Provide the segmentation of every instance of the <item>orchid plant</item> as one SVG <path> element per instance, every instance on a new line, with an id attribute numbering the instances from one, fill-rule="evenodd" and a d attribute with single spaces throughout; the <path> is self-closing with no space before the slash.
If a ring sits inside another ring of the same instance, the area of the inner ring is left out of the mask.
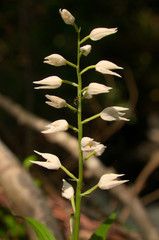
<path id="1" fill-rule="evenodd" d="M 96 141 L 92 138 L 83 136 L 83 125 L 99 117 L 106 121 L 117 121 L 121 120 L 126 121 L 130 120 L 123 116 L 125 115 L 128 108 L 117 106 L 106 107 L 102 112 L 83 120 L 82 117 L 82 102 L 85 98 L 89 99 L 98 94 L 108 93 L 112 88 L 105 85 L 94 82 L 83 88 L 82 85 L 82 80 L 83 74 L 91 69 L 94 69 L 98 72 L 115 76 L 122 77 L 113 70 L 123 69 L 123 68 L 107 60 L 100 60 L 97 64 L 88 66 L 82 70 L 80 65 L 82 56 L 86 56 L 90 53 L 92 48 L 91 45 L 84 45 L 82 44 L 88 40 L 97 41 L 109 35 L 117 33 L 117 28 L 96 28 L 91 31 L 89 35 L 81 39 L 81 29 L 76 25 L 74 16 L 66 9 L 60 9 L 59 11 L 62 18 L 65 23 L 73 26 L 77 34 L 77 63 L 72 63 L 59 54 L 52 54 L 46 57 L 45 58 L 44 63 L 59 67 L 63 65 L 68 65 L 76 70 L 77 78 L 77 82 L 73 82 L 68 80 L 64 80 L 57 76 L 51 76 L 39 81 L 35 81 L 34 83 L 40 85 L 35 89 L 55 89 L 61 87 L 62 84 L 68 84 L 76 88 L 78 100 L 78 105 L 74 106 L 68 104 L 66 100 L 54 95 L 46 95 L 46 99 L 50 100 L 45 102 L 53 108 L 60 108 L 69 107 L 77 117 L 77 127 L 71 125 L 64 119 L 57 120 L 46 126 L 46 128 L 41 132 L 44 134 L 51 134 L 60 131 L 65 131 L 70 128 L 77 132 L 79 149 L 79 160 L 78 177 L 74 176 L 71 172 L 62 165 L 58 157 L 49 153 L 43 153 L 36 151 L 34 151 L 46 161 L 30 161 L 33 163 L 52 170 L 58 170 L 60 167 L 72 180 L 76 182 L 76 189 L 74 190 L 73 186 L 64 179 L 63 178 L 62 195 L 63 197 L 70 200 L 74 214 L 74 227 L 71 236 L 71 240 L 78 240 L 79 238 L 81 203 L 82 198 L 94 191 L 95 189 L 99 188 L 103 190 L 107 190 L 114 187 L 127 182 L 127 180 L 121 180 L 117 178 L 124 176 L 121 174 L 109 173 L 102 175 L 97 184 L 90 189 L 84 192 L 82 191 L 83 177 L 83 167 L 85 162 L 88 161 L 91 156 L 100 156 L 105 150 L 106 146 Z M 84 158 L 83 153 L 88 153 Z"/>

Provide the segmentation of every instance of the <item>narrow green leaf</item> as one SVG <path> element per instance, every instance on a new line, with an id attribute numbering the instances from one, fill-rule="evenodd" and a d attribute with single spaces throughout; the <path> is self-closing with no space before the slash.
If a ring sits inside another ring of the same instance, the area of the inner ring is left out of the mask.
<path id="1" fill-rule="evenodd" d="M 26 220 L 33 229 L 35 231 L 37 238 L 37 240 L 56 240 L 54 236 L 50 232 L 45 225 L 44 225 L 40 222 L 32 218 L 24 218 L 24 220 Z"/>
<path id="2" fill-rule="evenodd" d="M 106 237 L 109 230 L 116 216 L 116 213 L 114 213 L 110 215 L 107 220 L 100 225 L 95 231 L 89 240 L 106 240 Z"/>
<path id="3" fill-rule="evenodd" d="M 74 225 L 73 227 L 74 219 L 74 214 L 71 214 L 70 217 L 70 229 L 71 235 L 71 239 L 73 239 L 73 231 Z"/>

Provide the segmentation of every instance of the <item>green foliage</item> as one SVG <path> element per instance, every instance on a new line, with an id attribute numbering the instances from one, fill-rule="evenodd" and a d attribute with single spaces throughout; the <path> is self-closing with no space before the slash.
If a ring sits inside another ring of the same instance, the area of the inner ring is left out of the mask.
<path id="1" fill-rule="evenodd" d="M 27 169 L 29 169 L 31 167 L 32 163 L 31 164 L 30 160 L 35 161 L 37 160 L 37 156 L 35 155 L 32 155 L 28 156 L 28 157 L 24 159 L 23 164 L 23 166 Z"/>
<path id="2" fill-rule="evenodd" d="M 56 240 L 55 238 L 46 227 L 46 226 L 41 223 L 38 221 L 32 218 L 24 218 L 34 230 L 36 234 L 37 238 L 37 240 Z"/>
<path id="3" fill-rule="evenodd" d="M 10 239 L 15 240 L 13 239 L 23 240 L 21 239 L 26 239 L 26 234 L 25 227 L 21 221 L 17 221 L 13 215 L 5 209 L 1 208 L 0 211 L 0 238 Z"/>
<path id="4" fill-rule="evenodd" d="M 95 231 L 89 240 L 105 240 L 108 232 L 115 218 L 116 214 L 117 213 L 114 213 L 110 215 L 107 220 L 100 225 Z"/>

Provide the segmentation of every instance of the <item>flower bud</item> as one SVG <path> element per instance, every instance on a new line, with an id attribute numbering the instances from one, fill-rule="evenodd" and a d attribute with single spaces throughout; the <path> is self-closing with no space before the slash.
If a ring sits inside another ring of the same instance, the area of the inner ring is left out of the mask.
<path id="1" fill-rule="evenodd" d="M 64 9 L 60 9 L 59 12 L 63 20 L 66 24 L 73 25 L 74 21 L 75 23 L 75 18 L 74 17 L 68 10 Z"/>
<path id="2" fill-rule="evenodd" d="M 91 45 L 86 45 L 82 47 L 81 46 L 80 50 L 84 56 L 87 56 L 90 52 L 92 48 Z"/>
<path id="3" fill-rule="evenodd" d="M 96 71 L 97 71 L 103 74 L 115 75 L 116 76 L 121 77 L 120 75 L 110 70 L 117 69 L 122 69 L 124 68 L 120 67 L 113 63 L 109 61 L 105 60 L 102 60 L 96 64 L 95 67 Z"/>
<path id="4" fill-rule="evenodd" d="M 63 179 L 62 194 L 63 197 L 67 199 L 71 200 L 72 197 L 74 197 L 74 190 L 71 184 L 70 184 L 65 180 Z"/>
<path id="5" fill-rule="evenodd" d="M 61 163 L 58 157 L 52 154 L 46 153 L 41 153 L 37 151 L 33 151 L 36 153 L 40 155 L 45 159 L 47 160 L 46 162 L 38 161 L 29 161 L 40 166 L 44 167 L 48 169 L 57 170 L 60 168 L 61 164 Z"/>
<path id="6" fill-rule="evenodd" d="M 116 106 L 111 106 L 113 107 L 108 107 L 103 110 L 100 115 L 100 116 L 103 120 L 110 121 L 121 120 L 128 121 L 130 120 L 121 116 L 123 116 L 126 114 L 121 111 L 125 111 L 129 110 L 128 108 Z"/>
<path id="7" fill-rule="evenodd" d="M 67 121 L 63 119 L 59 120 L 58 120 L 51 123 L 46 126 L 46 128 L 47 128 L 49 129 L 45 130 L 41 132 L 45 134 L 52 133 L 53 133 L 61 131 L 66 131 L 68 129 L 69 125 Z"/>
<path id="8" fill-rule="evenodd" d="M 60 87 L 62 83 L 62 79 L 57 76 L 49 76 L 51 77 L 43 78 L 45 79 L 39 81 L 35 81 L 32 83 L 37 84 L 43 85 L 44 86 L 35 87 L 35 89 L 55 89 Z"/>
<path id="9" fill-rule="evenodd" d="M 45 63 L 55 66 L 59 66 L 66 65 L 66 59 L 61 56 L 62 55 L 56 54 L 52 54 L 44 58 L 45 59 L 44 62 Z"/>
<path id="10" fill-rule="evenodd" d="M 53 107 L 57 108 L 61 108 L 66 107 L 66 101 L 63 99 L 59 97 L 51 95 L 44 95 L 51 101 L 46 101 L 47 104 Z"/>
<path id="11" fill-rule="evenodd" d="M 100 179 L 98 183 L 98 187 L 103 190 L 107 190 L 119 185 L 128 181 L 129 180 L 115 180 L 119 177 L 125 175 L 123 174 L 119 174 L 111 173 L 107 173 L 109 174 L 104 174 Z"/>
<path id="12" fill-rule="evenodd" d="M 102 38 L 111 34 L 113 34 L 117 32 L 117 28 L 96 28 L 91 31 L 90 35 L 89 35 L 91 40 L 96 41 L 102 39 Z"/>

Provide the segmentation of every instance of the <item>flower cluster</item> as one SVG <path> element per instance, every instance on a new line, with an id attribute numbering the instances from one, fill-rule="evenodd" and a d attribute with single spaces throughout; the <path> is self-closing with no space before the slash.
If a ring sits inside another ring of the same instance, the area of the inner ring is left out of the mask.
<path id="1" fill-rule="evenodd" d="M 82 55 L 86 56 L 91 53 L 92 45 L 86 45 L 82 46 L 83 43 L 89 39 L 93 41 L 97 41 L 107 36 L 117 32 L 117 28 L 96 28 L 91 31 L 89 35 L 80 40 L 80 30 L 75 23 L 75 17 L 70 12 L 65 9 L 60 9 L 59 11 L 62 18 L 65 23 L 73 26 L 78 34 L 78 39 L 77 64 L 72 63 L 60 55 L 55 53 L 45 57 L 44 62 L 53 66 L 58 66 L 68 65 L 76 69 L 78 82 L 73 82 L 68 80 L 64 80 L 57 76 L 50 76 L 39 81 L 35 81 L 34 83 L 40 85 L 35 89 L 55 89 L 61 87 L 62 84 L 69 84 L 77 89 L 78 105 L 75 107 L 67 103 L 66 99 L 53 95 L 46 95 L 47 100 L 46 103 L 52 107 L 57 108 L 62 108 L 67 107 L 77 114 L 78 124 L 77 122 L 78 128 L 72 126 L 64 119 L 60 119 L 48 124 L 42 133 L 46 134 L 50 134 L 61 131 L 65 131 L 70 128 L 74 130 L 78 133 L 79 147 L 79 159 L 80 169 L 82 169 L 84 162 L 88 160 L 92 155 L 101 156 L 107 147 L 91 138 L 82 136 L 82 129 L 84 124 L 98 117 L 106 121 L 130 121 L 124 116 L 129 108 L 118 106 L 111 106 L 106 108 L 101 112 L 89 118 L 82 120 L 82 101 L 86 98 L 91 98 L 95 95 L 108 93 L 112 88 L 108 86 L 94 82 L 91 83 L 82 89 L 82 76 L 87 70 L 93 69 L 103 74 L 106 74 L 121 77 L 121 75 L 113 70 L 121 70 L 123 68 L 107 60 L 100 60 L 97 64 L 89 66 L 80 71 L 80 66 L 79 66 Z M 77 182 L 76 202 L 78 205 L 78 197 L 84 196 L 92 192 L 98 187 L 101 189 L 106 190 L 126 182 L 128 180 L 118 180 L 118 176 L 122 178 L 123 174 L 113 174 L 115 173 L 104 174 L 100 179 L 97 185 L 85 192 L 81 192 L 83 177 L 80 170 L 78 179 L 62 165 L 58 157 L 52 154 L 35 151 L 35 152 L 47 161 L 30 161 L 33 163 L 39 165 L 48 169 L 57 170 L 60 168 L 65 171 L 68 176 L 73 180 Z M 70 200 L 74 211 L 75 211 L 76 207 L 74 200 L 74 190 L 71 184 L 64 180 L 63 179 L 62 196 Z M 85 152 L 89 154 L 83 159 L 83 154 Z"/>

